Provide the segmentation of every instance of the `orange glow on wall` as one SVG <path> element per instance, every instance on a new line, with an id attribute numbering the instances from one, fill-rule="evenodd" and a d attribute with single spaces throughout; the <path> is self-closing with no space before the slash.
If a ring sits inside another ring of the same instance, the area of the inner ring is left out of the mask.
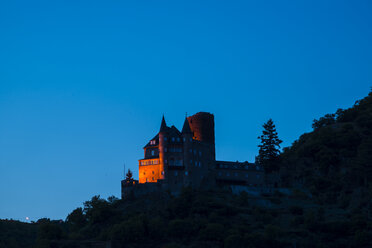
<path id="1" fill-rule="evenodd" d="M 144 160 L 139 160 L 139 182 L 140 184 L 148 182 L 157 182 L 157 180 L 165 179 L 164 178 L 163 166 L 161 166 L 159 159 L 142 159 Z"/>

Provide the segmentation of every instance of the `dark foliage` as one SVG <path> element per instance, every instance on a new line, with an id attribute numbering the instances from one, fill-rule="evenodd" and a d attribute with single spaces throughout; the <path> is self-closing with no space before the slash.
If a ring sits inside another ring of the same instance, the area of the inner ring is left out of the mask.
<path id="1" fill-rule="evenodd" d="M 68 215 L 65 221 L 55 221 L 41 218 L 37 223 L 28 224 L 9 220 L 0 220 L 0 247 L 60 248 L 65 247 L 105 247 L 110 243 L 112 248 L 145 247 L 166 248 L 201 247 L 245 247 L 252 248 L 281 247 L 322 247 L 326 248 L 341 247 L 372 247 L 371 239 L 372 231 L 372 92 L 367 97 L 359 101 L 351 108 L 327 115 L 313 122 L 314 130 L 301 136 L 291 147 L 284 149 L 283 154 L 279 155 L 279 141 L 273 122 L 265 124 L 262 139 L 261 159 L 274 157 L 276 165 L 270 164 L 269 171 L 279 170 L 282 186 L 292 187 L 293 191 L 288 197 L 278 191 L 271 195 L 254 197 L 244 193 L 236 195 L 224 191 L 202 192 L 186 189 L 177 197 L 173 197 L 166 193 L 160 194 L 150 194 L 143 197 L 120 200 L 112 196 L 106 200 L 96 196 L 85 202 L 83 208 L 77 208 Z"/>
<path id="2" fill-rule="evenodd" d="M 271 118 L 263 126 L 264 129 L 261 136 L 257 138 L 260 139 L 261 143 L 258 147 L 259 147 L 259 154 L 256 161 L 259 164 L 263 167 L 266 173 L 270 173 L 279 170 L 279 165 L 280 145 L 282 142 L 278 137 L 278 133 L 277 133 L 275 125 Z"/>

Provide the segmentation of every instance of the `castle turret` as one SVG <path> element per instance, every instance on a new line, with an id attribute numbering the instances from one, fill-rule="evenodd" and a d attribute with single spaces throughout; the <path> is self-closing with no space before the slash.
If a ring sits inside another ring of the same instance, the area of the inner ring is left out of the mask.
<path id="1" fill-rule="evenodd" d="M 167 169 L 166 162 L 167 160 L 165 154 L 165 149 L 167 145 L 167 141 L 166 132 L 168 127 L 167 127 L 164 116 L 163 114 L 160 130 L 158 134 L 159 136 L 159 153 L 160 175 L 160 179 L 165 179 L 165 174 L 167 174 Z"/>
<path id="2" fill-rule="evenodd" d="M 191 155 L 193 155 L 189 152 L 192 147 L 192 140 L 193 134 L 190 127 L 189 122 L 187 118 L 185 118 L 184 124 L 182 129 L 183 147 L 183 151 L 184 157 L 183 161 L 185 169 L 185 185 L 190 185 L 191 176 L 189 174 L 192 170 L 192 164 L 190 163 Z"/>
<path id="3" fill-rule="evenodd" d="M 187 117 L 191 130 L 193 133 L 193 138 L 204 143 L 205 143 L 209 144 L 212 150 L 213 161 L 214 159 L 215 161 L 215 143 L 214 122 L 214 115 L 206 112 L 199 112 L 193 116 Z"/>

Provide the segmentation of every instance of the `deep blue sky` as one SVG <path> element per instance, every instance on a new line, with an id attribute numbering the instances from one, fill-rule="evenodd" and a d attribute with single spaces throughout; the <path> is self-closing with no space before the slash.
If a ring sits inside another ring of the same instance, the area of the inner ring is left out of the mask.
<path id="1" fill-rule="evenodd" d="M 270 117 L 274 119 L 281 139 L 286 147 L 303 133 L 311 130 L 312 120 L 337 109 L 351 106 L 356 100 L 366 96 L 372 85 L 372 3 L 368 1 L 180 1 L 13 1 L 0 2 L 0 218 L 24 219 L 27 215 L 33 220 L 43 217 L 64 219 L 68 213 L 96 194 L 106 197 L 111 195 L 120 196 L 120 181 L 123 175 L 123 162 L 137 174 L 137 160 L 143 156 L 142 146 L 157 133 L 163 112 L 168 123 L 181 128 L 186 112 L 193 114 L 199 111 L 208 111 L 215 115 L 217 158 L 225 160 L 253 161 L 256 154 L 261 125 Z"/>

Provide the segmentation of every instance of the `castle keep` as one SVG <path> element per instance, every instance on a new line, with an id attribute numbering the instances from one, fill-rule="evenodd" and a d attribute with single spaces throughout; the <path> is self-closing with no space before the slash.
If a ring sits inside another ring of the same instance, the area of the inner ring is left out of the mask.
<path id="1" fill-rule="evenodd" d="M 179 192 L 183 187 L 202 188 L 206 189 L 219 186 L 234 185 L 241 185 L 255 187 L 264 185 L 263 169 L 252 163 L 240 162 L 216 161 L 215 148 L 214 115 L 206 112 L 200 112 L 192 116 L 186 118 L 181 132 L 174 126 L 168 127 L 163 116 L 159 132 L 144 147 L 144 158 L 139 160 L 139 180 L 122 181 L 122 198 L 130 191 L 149 192 L 160 190 L 168 190 L 175 193 Z"/>

